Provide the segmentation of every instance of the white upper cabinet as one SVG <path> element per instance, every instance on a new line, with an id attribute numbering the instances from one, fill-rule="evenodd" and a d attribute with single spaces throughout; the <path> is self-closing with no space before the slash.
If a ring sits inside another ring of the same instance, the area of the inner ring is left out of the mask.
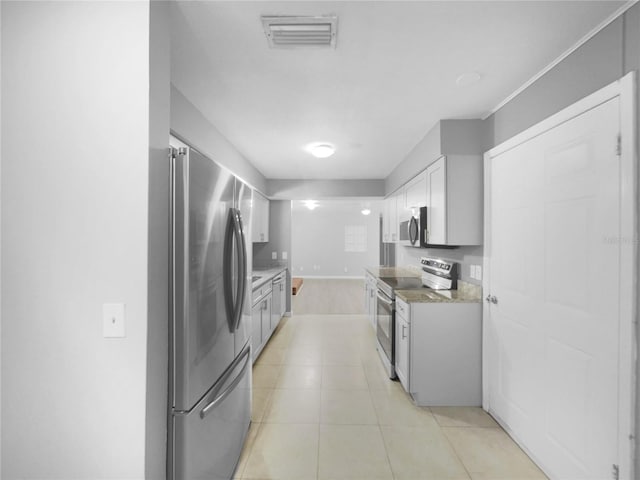
<path id="1" fill-rule="evenodd" d="M 480 155 L 453 155 L 442 156 L 429 166 L 426 171 L 426 191 L 427 225 L 426 232 L 421 232 L 426 238 L 427 243 L 434 245 L 456 246 L 473 245 L 481 245 L 483 232 L 483 214 L 482 210 L 483 200 L 483 170 L 482 159 Z"/>
<path id="2" fill-rule="evenodd" d="M 388 243 L 394 243 L 398 241 L 398 215 L 397 208 L 399 195 L 397 194 L 393 194 L 385 199 L 385 205 L 383 219 L 383 242 Z"/>
<path id="3" fill-rule="evenodd" d="M 426 188 L 427 224 L 426 231 L 423 233 L 426 237 L 426 242 L 430 244 L 443 245 L 447 244 L 446 188 L 446 166 L 445 157 L 442 157 L 427 168 L 426 173 Z"/>
<path id="4" fill-rule="evenodd" d="M 255 243 L 269 242 L 269 200 L 261 194 L 254 190 L 253 195 L 252 229 L 252 242 Z"/>
<path id="5" fill-rule="evenodd" d="M 404 208 L 409 211 L 413 210 L 416 216 L 420 207 L 426 206 L 427 199 L 426 195 L 427 181 L 427 172 L 423 171 L 407 183 L 404 189 Z"/>

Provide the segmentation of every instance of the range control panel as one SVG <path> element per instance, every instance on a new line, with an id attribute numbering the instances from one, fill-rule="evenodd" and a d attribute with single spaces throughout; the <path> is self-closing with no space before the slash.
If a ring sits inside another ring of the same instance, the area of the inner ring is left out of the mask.
<path id="1" fill-rule="evenodd" d="M 442 290 L 457 289 L 458 267 L 457 263 L 435 258 L 421 257 L 420 262 L 423 270 L 422 281 L 423 285 L 435 289 Z"/>

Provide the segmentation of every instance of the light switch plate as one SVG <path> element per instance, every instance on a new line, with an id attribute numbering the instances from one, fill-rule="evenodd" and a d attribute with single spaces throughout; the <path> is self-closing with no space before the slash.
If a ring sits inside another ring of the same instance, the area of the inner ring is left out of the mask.
<path id="1" fill-rule="evenodd" d="M 482 280 L 482 267 L 481 265 L 477 265 L 476 268 L 476 279 L 478 280 Z"/>
<path id="2" fill-rule="evenodd" d="M 476 266 L 474 265 L 470 265 L 470 277 L 471 279 L 475 279 L 476 277 Z"/>
<path id="3" fill-rule="evenodd" d="M 275 252 L 272 252 L 272 260 L 277 260 L 277 252 L 273 251 Z"/>
<path id="4" fill-rule="evenodd" d="M 282 258 L 283 260 L 287 260 L 288 258 L 288 253 L 285 251 L 283 251 L 282 254 Z"/>
<path id="5" fill-rule="evenodd" d="M 125 337 L 125 304 L 119 303 L 115 304 L 103 304 L 103 336 L 106 338 L 120 338 Z"/>

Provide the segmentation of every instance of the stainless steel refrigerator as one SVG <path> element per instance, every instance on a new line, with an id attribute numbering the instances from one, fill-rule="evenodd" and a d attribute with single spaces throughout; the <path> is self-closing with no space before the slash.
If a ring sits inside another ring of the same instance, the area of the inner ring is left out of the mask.
<path id="1" fill-rule="evenodd" d="M 208 158 L 191 148 L 173 150 L 171 206 L 171 258 L 170 393 L 170 409 L 168 449 L 168 477 L 174 480 L 229 480 L 234 474 L 250 423 L 251 405 L 251 368 L 250 337 L 251 315 L 250 295 L 247 291 L 251 274 L 251 253 L 250 236 L 252 191 L 248 186 Z"/>

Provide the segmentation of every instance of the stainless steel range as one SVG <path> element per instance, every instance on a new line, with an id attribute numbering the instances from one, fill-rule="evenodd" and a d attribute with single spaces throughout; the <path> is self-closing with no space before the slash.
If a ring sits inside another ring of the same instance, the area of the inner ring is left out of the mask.
<path id="1" fill-rule="evenodd" d="M 422 276 L 386 277 L 379 277 L 377 284 L 377 302 L 376 325 L 377 349 L 386 371 L 391 379 L 396 378 L 395 367 L 395 290 L 429 288 L 437 290 L 448 290 L 457 289 L 458 263 L 435 258 L 421 257 Z"/>
<path id="2" fill-rule="evenodd" d="M 377 283 L 376 335 L 377 337 L 377 349 L 389 378 L 395 378 L 395 310 L 395 295 L 394 290 L 399 289 L 407 289 L 422 288 L 421 277 L 380 277 Z"/>
<path id="3" fill-rule="evenodd" d="M 425 286 L 435 290 L 457 290 L 458 267 L 457 263 L 434 258 L 425 257 L 421 257 L 421 263 L 423 272 L 422 277 L 422 284 Z"/>

